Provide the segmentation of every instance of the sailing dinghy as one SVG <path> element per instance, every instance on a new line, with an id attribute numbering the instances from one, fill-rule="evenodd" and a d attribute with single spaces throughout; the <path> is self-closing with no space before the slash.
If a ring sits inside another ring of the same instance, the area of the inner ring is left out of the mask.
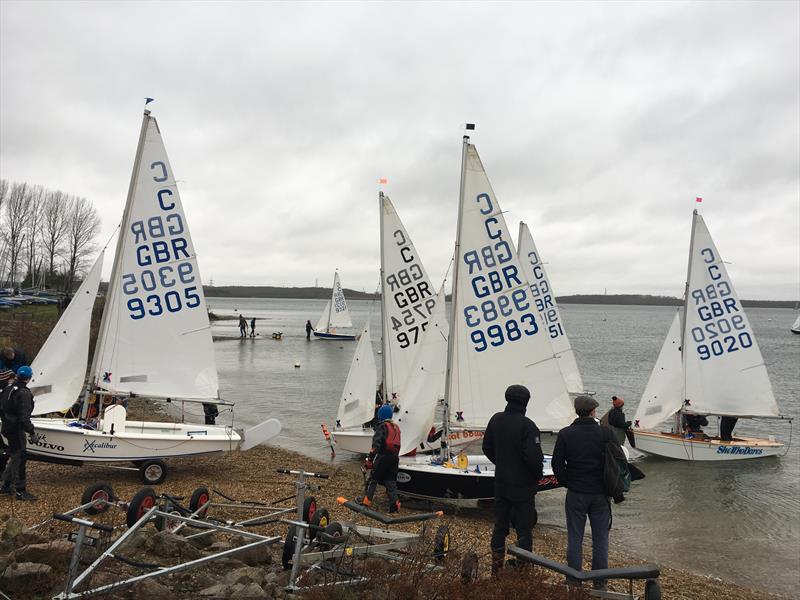
<path id="1" fill-rule="evenodd" d="M 401 461 L 397 478 L 398 488 L 404 495 L 429 498 L 484 499 L 494 498 L 494 465 L 484 456 L 451 455 L 448 441 L 450 424 L 470 430 L 484 429 L 493 414 L 505 409 L 504 391 L 510 384 L 524 384 L 533 392 L 527 413 L 543 431 L 556 431 L 572 422 L 574 414 L 568 390 L 541 318 L 537 313 L 532 290 L 513 245 L 505 219 L 474 145 L 464 135 L 450 326 L 445 383 L 445 427 L 440 455 Z M 546 456 L 540 490 L 558 486 Z"/>
<path id="2" fill-rule="evenodd" d="M 728 461 L 774 456 L 784 451 L 784 444 L 772 438 L 762 439 L 735 436 L 731 442 L 702 433 L 684 434 L 682 414 L 745 418 L 781 418 L 761 352 L 751 326 L 718 251 L 701 215 L 695 209 L 693 216 L 686 289 L 683 309 L 675 315 L 636 412 L 634 424 L 637 450 L 650 454 L 688 461 Z M 653 429 L 671 418 L 672 426 L 669 433 Z"/>
<path id="3" fill-rule="evenodd" d="M 791 327 L 791 332 L 795 334 L 800 334 L 800 313 L 798 313 L 798 315 L 795 321 Z"/>
<path id="4" fill-rule="evenodd" d="M 270 439 L 280 432 L 280 423 L 273 418 L 242 433 L 230 426 L 161 422 L 127 421 L 126 400 L 138 396 L 190 404 L 210 403 L 232 405 L 218 398 L 218 378 L 207 310 L 195 253 L 176 183 L 156 119 L 145 110 L 128 194 L 90 374 L 90 383 L 81 419 L 32 418 L 39 440 L 27 448 L 34 459 L 78 465 L 88 462 L 131 462 L 137 465 L 146 483 L 159 483 L 166 475 L 165 458 L 245 450 Z M 34 416 L 67 411 L 78 400 L 85 382 L 88 360 L 91 315 L 99 284 L 103 258 L 102 252 L 34 361 L 30 387 L 35 399 Z"/>
<path id="5" fill-rule="evenodd" d="M 334 279 L 332 287 L 332 297 L 327 303 L 321 315 L 313 334 L 317 339 L 332 340 L 339 340 L 352 341 L 356 339 L 355 334 L 349 333 L 337 333 L 338 328 L 349 328 L 353 326 L 347 306 L 344 294 L 339 278 L 337 270 L 334 275 Z"/>

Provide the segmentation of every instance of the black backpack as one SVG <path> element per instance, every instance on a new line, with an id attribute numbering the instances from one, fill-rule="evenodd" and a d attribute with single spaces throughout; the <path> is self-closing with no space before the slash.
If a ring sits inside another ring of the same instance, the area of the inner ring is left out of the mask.
<path id="1" fill-rule="evenodd" d="M 604 443 L 604 475 L 603 482 L 604 492 L 607 497 L 613 498 L 615 503 L 619 503 L 625 500 L 624 493 L 630 489 L 630 483 L 631 479 L 626 458 L 621 448 L 615 440 L 607 439 Z"/>
<path id="2" fill-rule="evenodd" d="M 0 391 L 0 419 L 7 420 L 9 422 L 15 422 L 14 417 L 16 414 L 16 407 L 13 399 L 16 388 L 14 385 L 8 385 Z"/>

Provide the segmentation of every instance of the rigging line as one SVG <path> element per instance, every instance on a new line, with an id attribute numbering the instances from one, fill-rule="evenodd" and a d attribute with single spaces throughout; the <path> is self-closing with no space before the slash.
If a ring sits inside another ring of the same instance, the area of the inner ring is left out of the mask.
<path id="1" fill-rule="evenodd" d="M 118 231 L 121 227 L 121 221 L 112 232 L 112 233 L 105 245 L 103 246 L 101 251 L 105 251 L 107 249 L 109 245 L 116 235 Z"/>

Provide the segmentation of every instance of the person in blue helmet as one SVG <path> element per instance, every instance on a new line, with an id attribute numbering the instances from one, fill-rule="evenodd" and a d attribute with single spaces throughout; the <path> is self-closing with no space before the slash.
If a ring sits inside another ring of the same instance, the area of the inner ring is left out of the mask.
<path id="1" fill-rule="evenodd" d="M 401 443 L 401 434 L 399 426 L 392 421 L 394 410 L 390 404 L 384 404 L 379 409 L 377 415 L 379 423 L 375 428 L 371 449 L 365 464 L 370 473 L 369 479 L 367 483 L 365 496 L 360 501 L 366 506 L 371 506 L 378 484 L 384 485 L 389 499 L 389 512 L 394 513 L 400 509 L 400 503 L 398 498 L 396 481 L 399 463 L 399 454 Z"/>
<path id="2" fill-rule="evenodd" d="M 34 501 L 38 498 L 26 491 L 26 435 L 31 437 L 32 442 L 35 432 L 30 418 L 33 408 L 33 396 L 27 386 L 33 374 L 31 367 L 24 364 L 17 369 L 16 382 L 10 395 L 3 394 L 2 413 L 3 411 L 2 434 L 8 441 L 9 460 L 3 473 L 0 488 L 0 493 L 7 494 L 15 493 L 16 500 Z"/>

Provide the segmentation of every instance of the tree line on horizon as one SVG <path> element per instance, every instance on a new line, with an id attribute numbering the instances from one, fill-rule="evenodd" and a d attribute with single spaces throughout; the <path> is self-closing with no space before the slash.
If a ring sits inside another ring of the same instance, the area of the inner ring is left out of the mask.
<path id="1" fill-rule="evenodd" d="M 70 292 L 84 270 L 87 260 L 95 251 L 94 239 L 100 230 L 100 219 L 93 204 L 83 197 L 25 182 L 11 182 L 6 179 L 0 179 L 0 281 L 5 287 L 22 288 L 55 289 L 66 292 Z"/>

